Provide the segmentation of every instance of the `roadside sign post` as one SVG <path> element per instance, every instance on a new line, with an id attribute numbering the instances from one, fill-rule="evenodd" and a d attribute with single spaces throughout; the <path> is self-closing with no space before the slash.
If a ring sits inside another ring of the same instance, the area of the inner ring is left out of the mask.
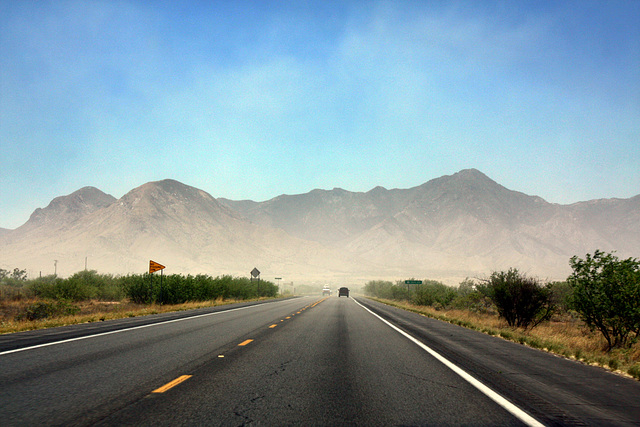
<path id="1" fill-rule="evenodd" d="M 153 273 L 157 271 L 161 271 L 160 290 L 160 294 L 159 296 L 160 302 L 162 305 L 162 287 L 163 271 L 166 267 L 163 265 L 156 262 L 152 260 L 150 260 L 149 265 L 149 273 L 151 278 Z"/>
<path id="2" fill-rule="evenodd" d="M 258 297 L 260 297 L 260 272 L 257 268 L 253 267 L 255 268 L 251 271 L 251 276 L 252 276 L 250 280 L 253 281 L 254 279 L 254 277 L 257 281 L 257 289 Z"/>
<path id="3" fill-rule="evenodd" d="M 280 294 L 280 280 L 283 278 L 279 277 L 275 277 L 275 280 L 279 281 L 278 282 L 278 291 Z"/>
<path id="4" fill-rule="evenodd" d="M 422 281 L 420 280 L 405 280 L 405 284 L 407 285 L 407 289 L 408 293 L 410 289 L 409 285 L 413 284 L 414 285 L 421 285 L 422 283 Z"/>

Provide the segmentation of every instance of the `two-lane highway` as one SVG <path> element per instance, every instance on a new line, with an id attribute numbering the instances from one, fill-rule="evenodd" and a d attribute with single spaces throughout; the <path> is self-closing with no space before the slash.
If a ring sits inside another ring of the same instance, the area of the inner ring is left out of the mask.
<path id="1" fill-rule="evenodd" d="M 517 420 L 406 339 L 370 314 L 351 299 L 332 297 L 297 315 L 292 321 L 282 322 L 276 318 L 276 328 L 253 331 L 252 342 L 228 350 L 223 357 L 214 358 L 195 369 L 179 373 L 193 376 L 188 381 L 162 394 L 151 395 L 106 418 L 103 423 L 111 425 L 131 424 L 240 425 L 251 423 L 271 425 L 304 425 L 485 424 L 518 424 Z"/>
<path id="2" fill-rule="evenodd" d="M 420 322 L 435 321 L 410 313 L 400 313 L 370 301 L 351 298 L 306 297 L 226 309 L 181 319 L 176 317 L 150 325 L 138 324 L 98 335 L 86 336 L 76 331 L 71 339 L 2 351 L 0 345 L 0 420 L 3 425 L 90 425 L 241 425 L 253 423 L 267 425 L 513 425 L 601 423 L 572 416 L 565 408 L 554 412 L 552 406 L 537 405 L 547 401 L 533 388 L 525 386 L 536 378 L 529 373 L 523 374 L 521 387 L 509 382 L 492 381 L 482 377 L 494 367 L 480 354 L 474 362 L 457 345 L 456 336 L 469 345 L 489 339 L 488 349 L 498 341 L 518 349 L 523 347 L 437 321 L 437 327 Z M 430 353 L 422 343 L 429 341 L 430 328 L 451 340 L 452 354 L 463 354 L 452 367 L 437 358 L 445 349 Z M 633 424 L 639 408 L 631 406 L 609 414 L 609 424 Z M 640 397 L 638 383 L 606 374 L 619 380 L 619 391 Z M 411 333 L 418 341 L 393 328 L 395 323 Z M 471 367 L 471 380 L 465 379 L 465 364 Z M 374 314 L 373 310 L 391 321 L 391 325 Z M 495 390 L 507 384 L 507 391 Z M 452 371 L 460 365 L 463 373 Z M 552 360 L 559 359 L 537 351 Z M 468 339 L 467 332 L 478 338 Z"/>

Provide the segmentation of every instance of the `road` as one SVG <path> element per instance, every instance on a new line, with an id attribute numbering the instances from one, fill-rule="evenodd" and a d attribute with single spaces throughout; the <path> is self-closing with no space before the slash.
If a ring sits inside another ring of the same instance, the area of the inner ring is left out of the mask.
<path id="1" fill-rule="evenodd" d="M 37 331 L 0 336 L 0 425 L 23 425 L 409 425 L 640 425 L 640 383 L 493 337 L 379 304 L 364 298 L 304 297 L 259 304 L 234 306 Z"/>

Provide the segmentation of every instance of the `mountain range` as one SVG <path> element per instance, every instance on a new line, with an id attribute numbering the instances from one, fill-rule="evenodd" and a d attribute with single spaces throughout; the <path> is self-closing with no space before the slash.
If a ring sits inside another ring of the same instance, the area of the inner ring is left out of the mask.
<path id="1" fill-rule="evenodd" d="M 595 250 L 614 251 L 621 257 L 637 257 L 640 253 L 640 195 L 629 199 L 604 199 L 561 205 L 505 188 L 476 169 L 468 169 L 407 189 L 374 188 L 367 192 L 352 192 L 338 188 L 331 190 L 314 190 L 300 195 L 284 195 L 262 202 L 216 199 L 207 192 L 169 179 L 145 184 L 132 190 L 119 199 L 92 187 L 84 187 L 69 195 L 55 198 L 46 208 L 37 208 L 26 223 L 17 229 L 0 231 L 0 268 L 27 268 L 30 277 L 55 273 L 65 276 L 88 267 L 105 273 L 124 274 L 145 272 L 150 258 L 167 266 L 166 273 L 223 275 L 228 274 L 246 276 L 256 266 L 269 281 L 281 276 L 285 282 L 312 283 L 362 283 L 372 279 L 430 278 L 455 284 L 466 277 L 486 277 L 493 271 L 515 267 L 528 274 L 549 280 L 563 280 L 570 274 L 569 260 L 572 255 L 582 256 Z"/>

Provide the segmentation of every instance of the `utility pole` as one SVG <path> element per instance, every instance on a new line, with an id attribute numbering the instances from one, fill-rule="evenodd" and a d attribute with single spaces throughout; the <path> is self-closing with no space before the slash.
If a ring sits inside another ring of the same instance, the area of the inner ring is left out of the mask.
<path id="1" fill-rule="evenodd" d="M 54 260 L 54 274 L 57 278 L 57 266 L 58 260 Z"/>

